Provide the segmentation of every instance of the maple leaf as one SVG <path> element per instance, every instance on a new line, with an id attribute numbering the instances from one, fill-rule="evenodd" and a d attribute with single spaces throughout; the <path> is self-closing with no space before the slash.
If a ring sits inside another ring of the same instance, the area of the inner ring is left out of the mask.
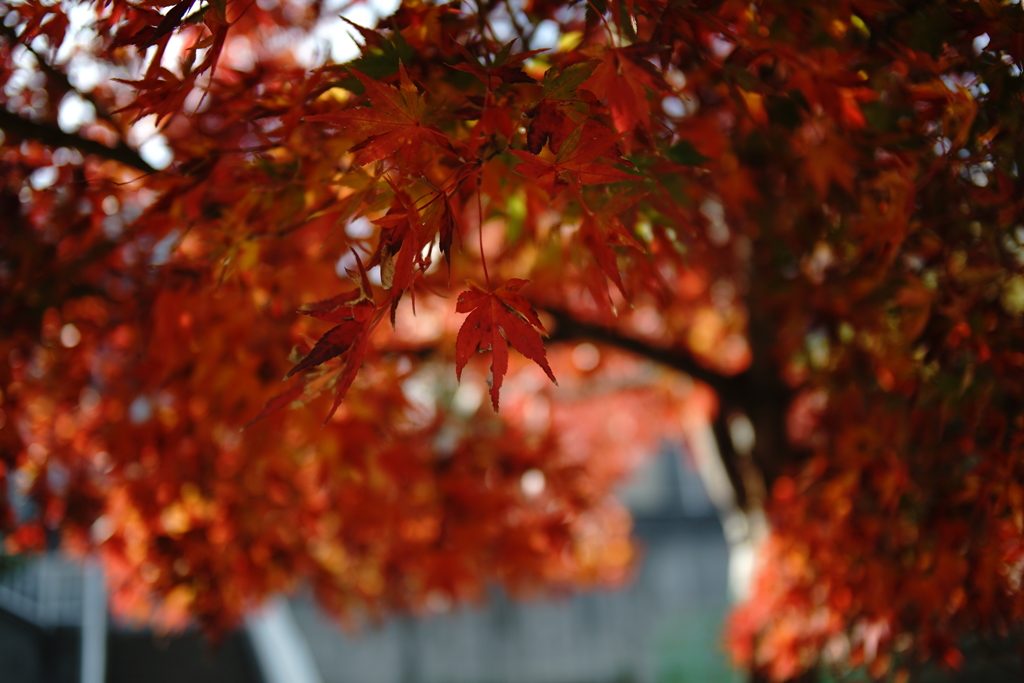
<path id="1" fill-rule="evenodd" d="M 617 144 L 620 136 L 596 121 L 587 120 L 576 128 L 552 161 L 521 150 L 509 150 L 510 153 L 518 157 L 524 162 L 517 165 L 514 170 L 522 175 L 536 179 L 541 188 L 553 196 L 556 185 L 565 185 L 571 180 L 578 186 L 583 186 L 639 179 L 643 176 L 616 169 L 611 163 L 604 163 L 597 161 L 601 156 L 618 163 L 626 163 L 621 157 Z"/>
<path id="2" fill-rule="evenodd" d="M 539 154 L 546 143 L 554 153 L 559 153 L 563 141 L 574 131 L 575 124 L 566 112 L 571 110 L 566 107 L 576 100 L 576 90 L 592 74 L 599 64 L 597 59 L 570 65 L 564 69 L 552 67 L 545 73 L 542 84 L 544 97 L 526 113 L 532 117 L 527 133 L 528 149 L 535 154 Z"/>
<path id="3" fill-rule="evenodd" d="M 136 119 L 151 113 L 156 113 L 159 121 L 170 115 L 182 106 L 186 98 L 194 86 L 196 73 L 180 80 L 175 74 L 160 66 L 152 73 L 147 73 L 143 80 L 131 81 L 120 79 L 111 80 L 133 86 L 139 93 L 131 103 L 117 109 L 113 113 L 137 111 Z"/>
<path id="4" fill-rule="evenodd" d="M 532 306 L 518 291 L 530 281 L 520 279 L 511 279 L 496 290 L 489 292 L 472 282 L 468 282 L 470 289 L 459 294 L 456 311 L 469 314 L 459 331 L 456 343 L 456 375 L 461 381 L 461 372 L 474 352 L 490 350 L 492 354 L 490 394 L 494 410 L 498 411 L 500 387 L 508 368 L 508 345 L 540 366 L 551 380 L 557 384 L 547 360 L 541 335 L 547 333 Z"/>
<path id="5" fill-rule="evenodd" d="M 427 108 L 425 98 L 412 83 L 403 65 L 399 63 L 400 87 L 396 88 L 379 82 L 349 66 L 348 71 L 359 80 L 365 89 L 365 95 L 372 106 L 357 107 L 338 112 L 308 116 L 305 120 L 323 122 L 343 128 L 347 135 L 361 141 L 349 150 L 356 153 L 352 165 L 361 166 L 386 158 L 399 151 L 417 150 L 422 146 L 441 149 L 447 140 L 443 134 L 425 123 Z"/>
<path id="6" fill-rule="evenodd" d="M 316 343 L 310 352 L 285 375 L 286 379 L 300 372 L 315 367 L 344 353 L 354 346 L 366 328 L 366 320 L 353 319 L 344 321 L 324 334 Z"/>
<path id="7" fill-rule="evenodd" d="M 333 379 L 331 386 L 335 393 L 335 400 L 325 422 L 333 416 L 352 384 L 364 357 L 376 307 L 371 295 L 372 291 L 365 268 L 357 252 L 353 249 L 358 269 L 357 287 L 329 299 L 305 305 L 298 312 L 324 321 L 340 323 L 323 335 L 305 357 L 287 372 L 285 380 L 301 372 L 309 370 L 337 357 L 345 356 L 342 372 Z M 305 392 L 310 379 L 304 379 L 285 391 L 269 399 L 261 411 L 246 427 L 251 425 L 294 402 Z"/>
<path id="8" fill-rule="evenodd" d="M 321 364 L 344 353 L 357 344 L 368 330 L 375 307 L 371 294 L 370 284 L 361 260 L 353 248 L 352 252 L 358 265 L 360 278 L 357 288 L 327 300 L 305 305 L 298 311 L 321 320 L 340 323 L 320 338 L 309 353 L 284 376 L 287 379 L 300 372 Z"/>
<path id="9" fill-rule="evenodd" d="M 391 207 L 386 215 L 372 222 L 382 228 L 378 246 L 370 261 L 370 267 L 380 264 L 381 272 L 381 282 L 384 288 L 392 291 L 392 325 L 394 321 L 395 310 L 402 295 L 412 283 L 417 264 L 422 271 L 428 265 L 420 254 L 433 237 L 433 233 L 428 234 L 418 210 L 408 194 L 389 180 L 394 192 L 394 199 Z M 454 215 L 449 216 L 450 225 L 446 219 L 442 210 L 439 228 L 442 232 L 454 230 Z M 451 235 L 447 235 L 449 248 Z"/>
<path id="10" fill-rule="evenodd" d="M 454 69 L 472 74 L 481 80 L 489 91 L 493 91 L 503 83 L 529 83 L 534 81 L 522 69 L 520 65 L 527 59 L 541 52 L 545 53 L 546 49 L 538 49 L 520 53 L 512 54 L 511 49 L 516 40 L 514 39 L 502 47 L 489 66 L 484 65 L 463 46 L 457 42 L 453 44 L 465 58 L 465 62 L 451 65 Z"/>
<path id="11" fill-rule="evenodd" d="M 161 18 L 158 25 L 145 29 L 133 37 L 129 44 L 134 44 L 144 48 L 154 45 L 162 38 L 178 28 L 188 9 L 194 4 L 194 0 L 181 0 Z"/>
<path id="12" fill-rule="evenodd" d="M 272 414 L 299 401 L 307 389 L 309 381 L 299 381 L 287 390 L 270 398 L 255 417 L 243 427 L 243 431 L 247 429 Z"/>
<path id="13" fill-rule="evenodd" d="M 381 268 L 381 279 L 383 287 L 401 292 L 405 290 L 412 281 L 414 257 L 418 250 L 414 223 L 419 219 L 403 208 L 393 208 L 383 217 L 372 222 L 382 227 L 378 248 L 370 262 L 371 267 L 379 264 Z"/>
<path id="14" fill-rule="evenodd" d="M 454 240 L 461 240 L 458 224 L 447 193 L 442 192 L 426 210 L 423 217 L 423 224 L 428 235 L 438 235 L 440 249 L 450 270 L 451 264 L 451 248 Z"/>
<path id="15" fill-rule="evenodd" d="M 630 133 L 639 125 L 650 131 L 650 106 L 646 89 L 657 90 L 658 86 L 654 78 L 629 58 L 622 49 L 609 49 L 605 53 L 600 63 L 581 87 L 588 89 L 607 103 L 616 129 L 621 133 Z"/>
<path id="16" fill-rule="evenodd" d="M 834 183 L 848 192 L 853 192 L 856 169 L 851 163 L 854 154 L 847 140 L 835 132 L 827 131 L 812 142 L 804 159 L 804 174 L 822 199 L 826 196 L 830 187 Z"/>
<path id="17" fill-rule="evenodd" d="M 539 154 L 547 143 L 553 153 L 558 153 L 564 140 L 569 136 L 574 128 L 573 122 L 566 115 L 557 104 L 544 100 L 528 112 L 532 119 L 528 129 L 527 148 L 532 154 Z"/>
<path id="18" fill-rule="evenodd" d="M 641 253 L 646 251 L 626 229 L 619 216 L 640 199 L 639 195 L 628 196 L 621 191 L 606 201 L 599 211 L 585 214 L 579 233 L 579 238 L 585 247 L 590 251 L 604 276 L 613 282 L 624 297 L 628 297 L 618 267 L 618 257 L 612 246 L 631 247 Z M 604 297 L 594 297 L 606 312 L 610 312 L 611 301 L 605 285 Z"/>
<path id="19" fill-rule="evenodd" d="M 542 82 L 544 99 L 551 100 L 570 100 L 575 97 L 576 91 L 593 73 L 599 65 L 599 60 L 588 60 L 567 66 L 563 69 L 554 66 L 546 71 Z"/>

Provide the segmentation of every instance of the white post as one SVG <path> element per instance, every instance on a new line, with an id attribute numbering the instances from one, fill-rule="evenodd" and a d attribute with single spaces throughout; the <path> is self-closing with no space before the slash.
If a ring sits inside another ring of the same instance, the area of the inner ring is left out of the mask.
<path id="1" fill-rule="evenodd" d="M 255 657 L 266 683 L 323 683 L 305 638 L 295 620 L 287 601 L 279 596 L 267 600 L 261 608 L 246 619 L 246 629 L 250 637 Z"/>
<path id="2" fill-rule="evenodd" d="M 82 581 L 81 659 L 80 683 L 104 683 L 105 677 L 107 634 L 107 614 L 106 595 L 103 575 L 98 565 L 93 562 L 88 561 L 83 564 Z"/>
<path id="3" fill-rule="evenodd" d="M 708 423 L 697 425 L 685 425 L 687 441 L 695 460 L 698 472 L 710 499 L 718 511 L 729 550 L 728 584 L 731 601 L 737 602 L 747 597 L 754 573 L 756 552 L 761 542 L 767 535 L 768 528 L 763 512 L 759 510 L 745 511 L 740 508 L 720 454 L 714 433 Z"/>

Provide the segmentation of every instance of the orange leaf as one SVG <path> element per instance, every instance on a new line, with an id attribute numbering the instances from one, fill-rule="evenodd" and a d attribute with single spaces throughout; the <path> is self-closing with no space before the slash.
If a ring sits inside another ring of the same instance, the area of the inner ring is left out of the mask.
<path id="1" fill-rule="evenodd" d="M 446 139 L 443 134 L 425 125 L 424 120 L 427 108 L 425 100 L 412 83 L 404 67 L 400 64 L 400 89 L 379 82 L 350 67 L 349 71 L 364 85 L 366 95 L 372 107 L 357 107 L 339 112 L 309 116 L 305 119 L 339 125 L 348 135 L 361 141 L 349 150 L 356 153 L 352 163 L 356 166 L 362 166 L 388 157 L 400 150 L 415 150 L 424 145 L 435 147 Z"/>

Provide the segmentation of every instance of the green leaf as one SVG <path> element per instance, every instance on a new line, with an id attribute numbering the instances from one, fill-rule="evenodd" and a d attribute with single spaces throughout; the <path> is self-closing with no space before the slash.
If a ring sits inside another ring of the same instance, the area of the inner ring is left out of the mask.
<path id="1" fill-rule="evenodd" d="M 516 243 L 523 233 L 523 227 L 527 214 L 526 193 L 521 191 L 511 195 L 506 203 L 506 239 L 508 244 L 512 244 Z"/>
<path id="2" fill-rule="evenodd" d="M 634 27 L 635 20 L 631 16 L 628 10 L 627 4 L 621 0 L 617 0 L 614 7 L 614 11 L 618 14 L 617 24 L 627 39 L 631 42 L 635 41 L 637 37 Z"/>
<path id="3" fill-rule="evenodd" d="M 763 82 L 758 79 L 745 68 L 732 64 L 725 64 L 723 68 L 723 74 L 726 80 L 730 81 L 742 89 L 747 92 L 752 92 L 765 93 L 767 89 Z"/>
<path id="4" fill-rule="evenodd" d="M 785 127 L 791 131 L 795 130 L 802 122 L 800 107 L 797 101 L 789 97 L 769 95 L 765 99 L 765 106 L 770 120 Z"/>
<path id="5" fill-rule="evenodd" d="M 414 59 L 415 55 L 414 51 L 406 42 L 401 34 L 396 32 L 392 38 L 383 40 L 380 48 L 370 48 L 361 56 L 345 64 L 346 67 L 353 67 L 358 71 L 376 80 L 382 79 L 397 73 L 399 69 L 399 62 L 408 63 Z M 342 80 L 335 84 L 357 95 L 361 95 L 365 89 L 358 79 L 353 77 Z"/>
<path id="6" fill-rule="evenodd" d="M 711 159 L 698 152 L 688 140 L 682 140 L 671 147 L 667 150 L 665 156 L 670 160 L 678 164 L 686 166 L 700 166 Z"/>
<path id="7" fill-rule="evenodd" d="M 216 10 L 219 16 L 223 20 L 226 16 L 226 0 L 209 0 L 209 6 Z"/>
<path id="8" fill-rule="evenodd" d="M 601 62 L 597 60 L 591 60 L 572 65 L 559 72 L 554 66 L 546 72 L 543 81 L 544 97 L 550 99 L 572 99 L 576 89 L 591 76 Z"/>
<path id="9" fill-rule="evenodd" d="M 513 39 L 510 43 L 505 44 L 496 56 L 494 62 L 494 66 L 497 67 L 504 65 L 509 58 L 513 46 L 517 39 Z"/>

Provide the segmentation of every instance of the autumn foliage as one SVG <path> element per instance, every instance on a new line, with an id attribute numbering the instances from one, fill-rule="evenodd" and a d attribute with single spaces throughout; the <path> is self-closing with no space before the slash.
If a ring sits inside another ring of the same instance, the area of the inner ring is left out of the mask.
<path id="1" fill-rule="evenodd" d="M 771 528 L 751 595 L 732 616 L 728 645 L 740 665 L 779 681 L 826 664 L 900 677 L 929 656 L 956 667 L 965 633 L 1005 634 L 1024 618 L 1024 217 L 1023 14 L 1016 2 L 557 0 L 435 4 L 409 0 L 373 29 L 348 23 L 362 53 L 349 63 L 299 61 L 289 46 L 329 13 L 321 2 L 214 0 L 100 1 L 63 5 L 31 1 L 6 5 L 0 28 L 0 391 L 5 543 L 11 553 L 44 546 L 47 537 L 104 559 L 121 612 L 223 630 L 267 594 L 306 582 L 337 615 L 428 609 L 478 597 L 492 580 L 518 591 L 622 581 L 635 561 L 628 516 L 609 492 L 656 442 L 712 425 L 740 507 L 767 513 Z M 157 128 L 171 151 L 170 165 L 156 171 L 135 150 L 138 121 Z M 742 414 L 755 428 L 752 450 L 729 442 L 728 424 Z M 57 120 L 70 100 L 95 113 L 84 125 Z M 83 86 L 82 65 L 103 69 L 103 79 Z"/>

